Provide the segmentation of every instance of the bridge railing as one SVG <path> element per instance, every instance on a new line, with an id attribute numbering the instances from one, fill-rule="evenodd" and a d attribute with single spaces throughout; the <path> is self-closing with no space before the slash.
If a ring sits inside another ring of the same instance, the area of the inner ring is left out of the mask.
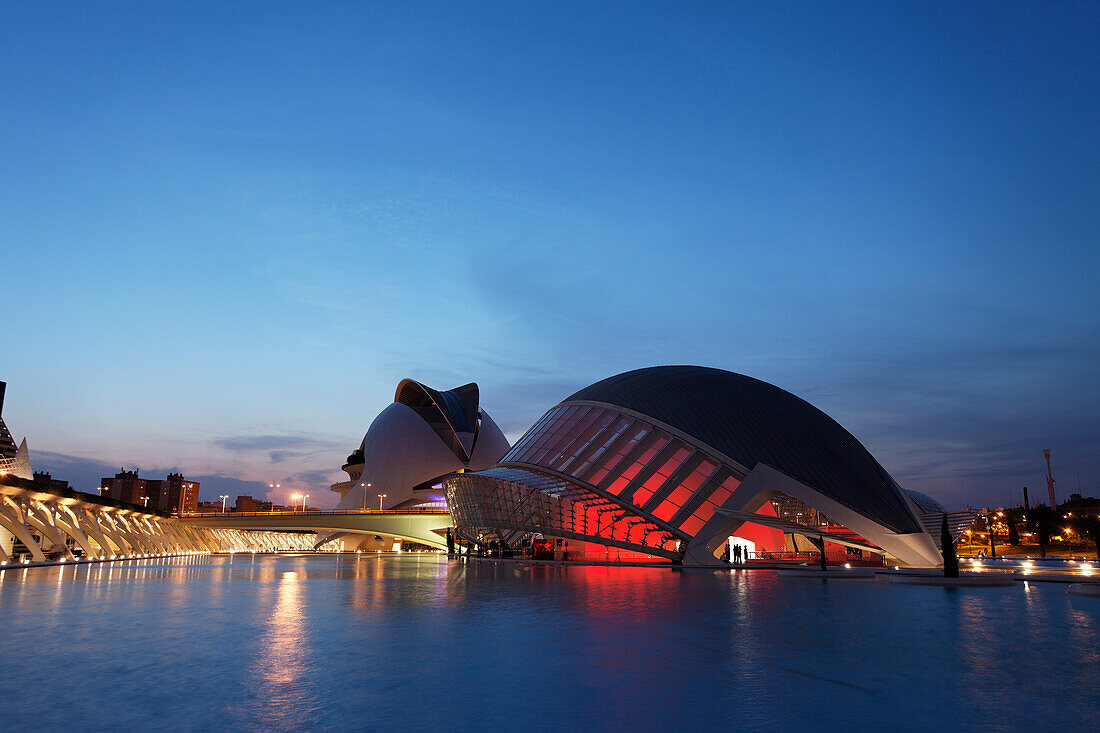
<path id="1" fill-rule="evenodd" d="M 393 509 L 387 510 L 362 509 L 340 510 L 282 510 L 247 512 L 188 512 L 179 514 L 181 518 L 252 517 L 323 515 L 398 515 L 415 514 L 448 515 L 449 511 L 440 509 L 418 508 L 414 507 L 400 510 Z"/>

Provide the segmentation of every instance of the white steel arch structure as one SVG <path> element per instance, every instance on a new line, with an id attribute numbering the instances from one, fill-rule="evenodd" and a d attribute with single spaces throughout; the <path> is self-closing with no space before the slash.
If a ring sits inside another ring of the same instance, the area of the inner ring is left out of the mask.
<path id="1" fill-rule="evenodd" d="M 27 562 L 68 561 L 79 559 L 102 560 L 140 556 L 161 556 L 219 552 L 254 552 L 313 549 L 312 533 L 192 526 L 176 518 L 74 491 L 52 492 L 22 478 L 5 475 L 0 478 L 0 527 L 13 538 L 10 543 L 0 543 L 0 564 L 13 564 L 19 559 L 14 550 L 16 541 L 23 551 L 19 553 Z"/>

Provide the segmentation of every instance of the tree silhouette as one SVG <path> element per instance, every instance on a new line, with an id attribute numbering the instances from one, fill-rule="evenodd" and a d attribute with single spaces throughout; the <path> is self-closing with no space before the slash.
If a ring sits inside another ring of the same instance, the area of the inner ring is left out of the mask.
<path id="1" fill-rule="evenodd" d="M 1088 516 L 1078 518 L 1075 523 L 1079 532 L 1093 542 L 1096 550 L 1096 557 L 1100 561 L 1100 519 Z"/>
<path id="2" fill-rule="evenodd" d="M 1012 514 L 1006 514 L 1006 521 L 1008 528 L 1008 544 L 1011 546 L 1018 546 L 1020 543 L 1018 530 L 1015 518 Z"/>
<path id="3" fill-rule="evenodd" d="M 953 540 L 948 527 L 947 515 L 943 513 L 941 527 L 941 551 L 943 556 L 944 566 L 944 577 L 951 578 L 955 578 L 959 577 L 958 560 Z"/>
<path id="4" fill-rule="evenodd" d="M 1035 534 L 1039 543 L 1041 557 L 1046 558 L 1046 548 L 1054 531 L 1059 514 L 1055 510 L 1045 505 L 1038 505 L 1030 510 L 1028 517 L 1028 525 Z"/>
<path id="5" fill-rule="evenodd" d="M 990 551 L 990 557 L 995 558 L 996 554 L 994 535 L 994 519 L 995 513 L 991 510 L 986 516 L 986 522 L 987 526 Z"/>

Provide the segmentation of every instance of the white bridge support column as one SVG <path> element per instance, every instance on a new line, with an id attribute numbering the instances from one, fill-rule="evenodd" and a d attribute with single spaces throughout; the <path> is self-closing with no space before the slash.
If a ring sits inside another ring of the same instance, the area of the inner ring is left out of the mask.
<path id="1" fill-rule="evenodd" d="M 172 554 L 177 554 L 185 551 L 179 536 L 175 530 L 175 523 L 171 521 L 158 521 L 158 527 L 169 547 Z"/>
<path id="2" fill-rule="evenodd" d="M 177 525 L 173 522 L 169 522 L 164 525 L 165 533 L 170 540 L 174 549 L 174 552 L 179 553 L 186 552 L 189 548 L 186 547 L 184 542 L 177 529 Z"/>
<path id="3" fill-rule="evenodd" d="M 135 554 L 134 547 L 132 540 L 127 538 L 115 523 L 114 518 L 112 513 L 108 511 L 95 511 L 94 515 L 98 521 L 99 525 L 107 536 L 116 544 L 118 555 L 124 555 Z"/>
<path id="4" fill-rule="evenodd" d="M 245 543 L 237 532 L 230 530 L 218 530 L 227 549 L 234 552 L 243 551 L 246 549 Z"/>
<path id="5" fill-rule="evenodd" d="M 137 538 L 132 528 L 126 520 L 124 514 L 111 512 L 106 514 L 118 534 L 122 536 L 126 543 L 130 548 L 129 554 L 133 555 L 138 554 L 145 554 L 144 546 Z"/>
<path id="6" fill-rule="evenodd" d="M 55 509 L 48 510 L 53 514 L 54 524 L 58 529 L 73 539 L 89 559 L 99 559 L 100 555 L 92 546 L 90 541 L 80 529 L 75 519 L 63 504 Z"/>
<path id="7" fill-rule="evenodd" d="M 26 523 L 54 545 L 51 551 L 55 549 L 68 559 L 75 559 L 65 540 L 65 535 L 55 524 L 52 512 L 39 502 L 27 502 L 24 513 L 24 518 Z"/>
<path id="8" fill-rule="evenodd" d="M 198 549 L 203 552 L 211 552 L 215 551 L 210 535 L 206 532 L 200 529 L 184 525 L 183 528 L 192 538 Z"/>
<path id="9" fill-rule="evenodd" d="M 126 515 L 127 521 L 133 529 L 135 536 L 146 548 L 145 553 L 154 555 L 161 554 L 161 549 L 159 543 L 150 526 L 146 517 L 134 514 Z"/>
<path id="10" fill-rule="evenodd" d="M 24 520 L 24 511 L 18 503 L 6 495 L 0 503 L 0 523 L 20 541 L 30 552 L 33 560 L 37 562 L 45 562 L 46 558 L 44 553 L 38 544 L 33 538 Z"/>
<path id="11" fill-rule="evenodd" d="M 58 512 L 64 516 L 64 521 L 84 535 L 89 543 L 95 548 L 98 558 L 108 558 L 114 554 L 110 545 L 98 530 L 98 527 L 89 522 L 83 509 L 78 506 L 71 506 L 62 504 Z"/>
<path id="12" fill-rule="evenodd" d="M 138 527 L 144 530 L 143 535 L 148 538 L 154 547 L 153 554 L 168 554 L 170 549 L 159 528 L 158 521 L 147 516 L 134 516 L 133 518 Z"/>
<path id="13" fill-rule="evenodd" d="M 101 557 L 110 558 L 120 553 L 120 549 L 107 539 L 96 517 L 97 512 L 90 511 L 82 507 L 78 507 L 72 512 L 77 522 L 86 534 L 101 547 Z"/>
<path id="14" fill-rule="evenodd" d="M 177 550 L 176 543 L 167 528 L 172 520 L 158 518 L 150 520 L 163 547 L 165 554 L 174 554 Z"/>
<path id="15" fill-rule="evenodd" d="M 143 520 L 145 518 L 131 514 L 123 515 L 124 522 L 126 522 L 135 538 L 142 547 L 141 554 L 159 554 L 159 548 L 152 536 L 150 530 Z"/>

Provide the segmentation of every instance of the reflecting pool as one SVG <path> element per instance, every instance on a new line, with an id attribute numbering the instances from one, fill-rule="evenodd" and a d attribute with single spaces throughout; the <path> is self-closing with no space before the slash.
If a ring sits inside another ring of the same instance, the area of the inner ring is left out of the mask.
<path id="1" fill-rule="evenodd" d="M 1027 727 L 1093 729 L 1100 704 L 1100 598 L 1067 595 L 1065 585 L 1034 583 L 1007 588 L 952 589 L 890 585 L 882 580 L 833 582 L 781 579 L 772 571 L 675 571 L 649 568 L 543 567 L 449 562 L 437 555 L 394 556 L 239 556 L 19 569 L 0 574 L 0 730 L 376 730 L 414 731 L 751 729 L 781 730 L 808 725 L 824 730 L 1022 729 Z"/>

